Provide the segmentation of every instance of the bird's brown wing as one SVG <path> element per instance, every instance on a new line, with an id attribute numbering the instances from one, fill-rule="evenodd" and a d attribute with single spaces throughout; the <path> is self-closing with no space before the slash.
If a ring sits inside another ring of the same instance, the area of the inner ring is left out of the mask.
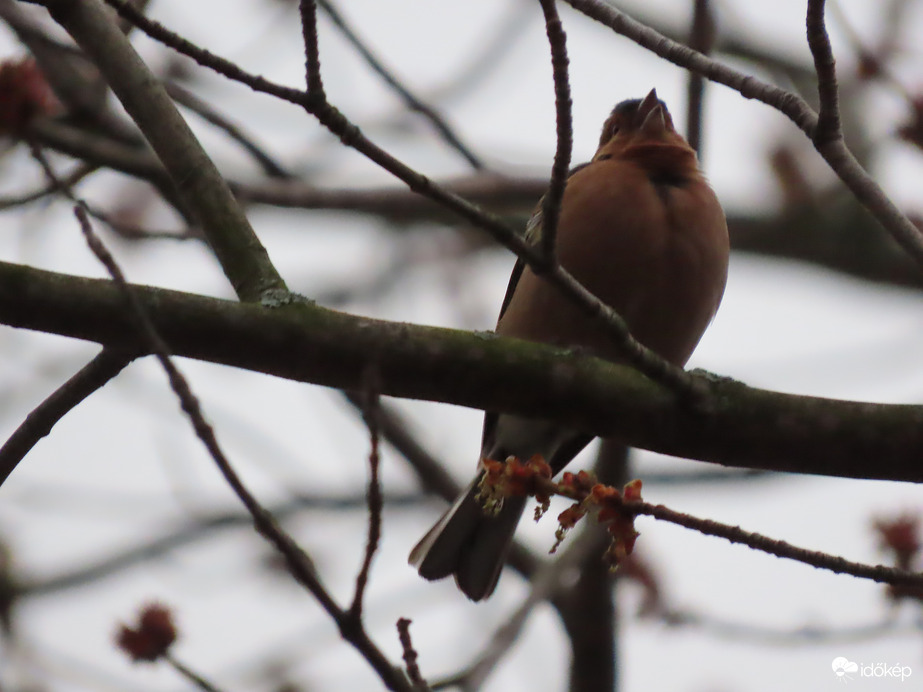
<path id="1" fill-rule="evenodd" d="M 527 223 L 524 235 L 525 240 L 534 246 L 540 242 L 542 228 L 544 195 L 537 204 Z M 518 258 L 513 268 L 504 298 L 502 302 L 497 321 L 501 320 L 512 298 L 526 265 L 522 259 Z M 482 437 L 482 452 L 486 447 L 488 442 L 491 438 L 497 421 L 497 414 L 487 411 L 485 415 Z M 568 174 L 568 179 L 578 171 L 588 166 L 591 162 L 586 162 L 573 167 Z"/>
<path id="2" fill-rule="evenodd" d="M 537 204 L 527 223 L 523 237 L 530 244 L 534 246 L 540 242 L 543 219 L 543 211 L 544 195 Z M 498 317 L 498 323 L 503 316 L 510 302 L 526 265 L 520 257 L 514 265 Z M 568 174 L 568 179 L 578 171 L 588 166 L 591 162 L 586 162 L 573 167 Z"/>

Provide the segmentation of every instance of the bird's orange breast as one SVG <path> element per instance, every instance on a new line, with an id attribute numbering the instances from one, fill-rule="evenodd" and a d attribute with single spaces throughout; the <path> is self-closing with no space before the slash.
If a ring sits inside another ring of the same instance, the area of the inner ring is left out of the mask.
<path id="1" fill-rule="evenodd" d="M 622 315 L 637 340 L 679 366 L 686 362 L 715 313 L 722 296 L 727 274 L 728 242 L 725 218 L 715 195 L 696 168 L 665 177 L 629 158 L 597 160 L 573 174 L 564 193 L 558 230 L 558 254 L 562 265 L 592 292 Z M 501 334 L 542 342 L 584 347 L 603 357 L 618 361 L 618 351 L 597 323 L 546 282 L 526 268 L 496 330 Z"/>

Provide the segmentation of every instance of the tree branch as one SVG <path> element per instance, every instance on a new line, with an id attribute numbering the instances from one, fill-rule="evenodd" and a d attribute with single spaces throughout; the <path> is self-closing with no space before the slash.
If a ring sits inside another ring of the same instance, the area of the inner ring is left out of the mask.
<path id="1" fill-rule="evenodd" d="M 217 169 L 200 145 L 161 84 L 150 72 L 117 25 L 112 21 L 100 0 L 76 0 L 64 3 L 50 0 L 45 4 L 54 19 L 65 28 L 94 62 L 129 114 L 144 134 L 168 171 L 187 207 L 193 210 L 226 275 L 242 300 L 258 300 L 268 289 L 285 289 L 284 283 L 272 265 L 266 252 Z"/>
<path id="2" fill-rule="evenodd" d="M 356 49 L 372 70 L 382 78 L 395 92 L 410 110 L 419 114 L 428 120 L 447 144 L 454 149 L 476 170 L 483 170 L 485 166 L 479 157 L 465 144 L 441 115 L 436 110 L 410 91 L 371 51 L 352 29 L 334 5 L 327 0 L 318 0 L 318 4 L 351 45 Z"/>
<path id="3" fill-rule="evenodd" d="M 728 67 L 668 38 L 599 0 L 566 0 L 573 7 L 668 61 L 738 91 L 744 97 L 758 100 L 778 110 L 787 116 L 810 138 L 818 152 L 856 197 L 919 265 L 923 266 L 923 235 L 914 225 L 892 202 L 877 183 L 863 168 L 840 139 L 831 142 L 814 140 L 819 117 L 802 98 L 795 94 Z"/>
<path id="4" fill-rule="evenodd" d="M 841 401 L 758 390 L 730 380 L 691 374 L 709 393 L 708 406 L 689 406 L 669 389 L 624 366 L 544 345 L 476 333 L 359 318 L 301 302 L 278 310 L 141 286 L 133 289 L 159 331 L 177 355 L 240 367 L 291 379 L 344 389 L 362 389 L 361 374 L 371 361 L 380 369 L 382 395 L 423 399 L 557 420 L 565 425 L 604 437 L 618 436 L 631 446 L 738 467 L 859 478 L 923 482 L 923 407 Z M 0 323 L 75 337 L 122 348 L 142 348 L 117 290 L 107 281 L 80 278 L 0 262 Z"/>
<path id="5" fill-rule="evenodd" d="M 556 150 L 548 190 L 542 200 L 542 213 L 541 236 L 536 242 L 540 242 L 544 259 L 549 267 L 557 265 L 556 246 L 557 228 L 572 154 L 573 140 L 571 108 L 572 104 L 568 72 L 569 61 L 566 46 L 566 36 L 556 8 L 556 0 L 540 0 L 544 16 L 551 55 L 554 85 L 556 110 Z"/>
<path id="6" fill-rule="evenodd" d="M 322 582 L 309 557 L 249 490 L 235 470 L 221 448 L 214 430 L 205 419 L 198 400 L 185 378 L 175 365 L 167 344 L 161 336 L 133 287 L 128 284 L 114 259 L 93 231 L 83 206 L 77 205 L 75 212 L 88 245 L 112 276 L 114 287 L 121 296 L 126 315 L 141 341 L 142 348 L 155 356 L 167 374 L 170 386 L 176 395 L 196 434 L 212 458 L 224 479 L 252 517 L 255 528 L 282 556 L 292 577 L 310 593 L 336 624 L 341 634 L 372 667 L 386 686 L 392 690 L 411 692 L 411 688 L 402 672 L 393 666 L 369 637 L 361 621 L 339 607 Z"/>
<path id="7" fill-rule="evenodd" d="M 101 352 L 44 400 L 41 404 L 28 414 L 25 420 L 7 440 L 0 449 L 0 485 L 2 485 L 20 462 L 42 438 L 48 435 L 55 424 L 85 399 L 117 376 L 134 358 L 136 354 L 122 352 L 114 349 L 104 348 Z"/>

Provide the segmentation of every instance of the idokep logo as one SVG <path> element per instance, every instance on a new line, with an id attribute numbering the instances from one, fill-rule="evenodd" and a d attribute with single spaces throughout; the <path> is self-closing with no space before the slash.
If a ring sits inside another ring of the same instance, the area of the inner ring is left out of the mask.
<path id="1" fill-rule="evenodd" d="M 844 657 L 836 657 L 831 664 L 832 669 L 838 680 L 845 682 L 863 678 L 888 679 L 903 682 L 911 676 L 912 672 L 911 667 L 898 664 L 876 663 L 869 664 L 852 662 Z"/>
<path id="2" fill-rule="evenodd" d="M 837 657 L 832 662 L 832 668 L 834 673 L 838 679 L 842 679 L 844 681 L 851 680 L 855 677 L 853 676 L 858 670 L 858 664 L 850 661 L 844 657 Z"/>

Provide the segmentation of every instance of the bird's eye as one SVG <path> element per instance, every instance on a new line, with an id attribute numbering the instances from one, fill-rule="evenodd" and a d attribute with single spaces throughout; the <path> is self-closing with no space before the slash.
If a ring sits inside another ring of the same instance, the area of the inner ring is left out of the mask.
<path id="1" fill-rule="evenodd" d="M 617 124 L 613 124 L 611 128 L 610 135 L 610 137 L 614 137 L 619 131 L 621 127 Z"/>

